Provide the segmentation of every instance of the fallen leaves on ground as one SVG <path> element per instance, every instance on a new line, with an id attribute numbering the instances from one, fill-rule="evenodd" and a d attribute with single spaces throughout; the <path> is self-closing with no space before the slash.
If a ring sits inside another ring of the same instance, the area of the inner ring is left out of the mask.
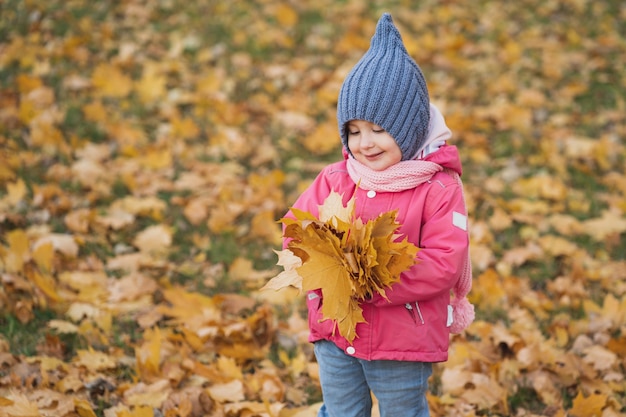
<path id="1" fill-rule="evenodd" d="M 0 416 L 314 416 L 320 403 L 319 382 L 297 291 L 257 292 L 277 272 L 274 265 L 281 238 L 278 220 L 325 163 L 341 157 L 334 113 L 336 96 L 344 76 L 365 51 L 381 11 L 391 11 L 410 52 L 424 71 L 432 98 L 445 115 L 463 157 L 475 280 L 470 298 L 477 308 L 477 319 L 463 335 L 453 336 L 449 362 L 436 365 L 429 402 L 434 416 L 484 415 L 610 417 L 625 414 L 626 302 L 625 220 L 626 204 L 626 109 L 623 64 L 626 60 L 625 8 L 620 2 L 551 1 L 418 3 L 396 2 L 149 1 L 75 2 L 6 0 L 0 21 L 0 309 L 0 408 Z"/>

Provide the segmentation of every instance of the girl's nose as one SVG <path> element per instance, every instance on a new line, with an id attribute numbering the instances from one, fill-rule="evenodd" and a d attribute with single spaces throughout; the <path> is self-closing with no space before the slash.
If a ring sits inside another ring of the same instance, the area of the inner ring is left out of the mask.
<path id="1" fill-rule="evenodd" d="M 374 141 L 370 132 L 362 132 L 361 135 L 361 139 L 360 146 L 364 148 L 370 148 L 374 146 Z"/>

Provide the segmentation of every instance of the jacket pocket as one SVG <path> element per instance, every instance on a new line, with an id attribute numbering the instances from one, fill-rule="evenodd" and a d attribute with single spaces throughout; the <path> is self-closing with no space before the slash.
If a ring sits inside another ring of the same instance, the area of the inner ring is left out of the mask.
<path id="1" fill-rule="evenodd" d="M 319 310 L 322 298 L 321 299 L 321 294 L 320 294 L 316 291 L 311 291 L 307 293 L 307 306 L 309 310 Z"/>
<path id="2" fill-rule="evenodd" d="M 329 319 L 324 320 L 322 311 L 323 301 L 321 291 L 316 290 L 306 293 L 306 301 L 308 312 L 308 322 L 311 335 L 315 338 L 328 338 L 332 334 L 333 328 L 333 321 Z"/>
<path id="3" fill-rule="evenodd" d="M 419 306 L 419 303 L 417 301 L 413 303 L 407 303 L 405 304 L 405 308 L 408 312 L 416 325 L 424 325 L 425 323 L 421 310 Z"/>

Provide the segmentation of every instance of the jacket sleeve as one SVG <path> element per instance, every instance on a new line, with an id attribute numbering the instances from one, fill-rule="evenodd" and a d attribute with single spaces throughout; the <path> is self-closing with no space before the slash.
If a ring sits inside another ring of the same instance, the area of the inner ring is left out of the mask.
<path id="1" fill-rule="evenodd" d="M 401 275 L 401 280 L 386 291 L 389 302 L 377 293 L 370 301 L 379 306 L 402 304 L 426 300 L 449 293 L 456 283 L 462 271 L 463 263 L 469 252 L 469 235 L 467 229 L 467 213 L 461 186 L 454 182 L 450 182 L 444 187 L 437 184 L 433 184 L 427 196 L 422 219 L 418 219 L 413 222 L 411 228 L 418 227 L 421 221 L 421 228 L 418 247 L 417 262 L 413 267 Z M 405 233 L 410 235 L 413 230 L 405 229 Z"/>

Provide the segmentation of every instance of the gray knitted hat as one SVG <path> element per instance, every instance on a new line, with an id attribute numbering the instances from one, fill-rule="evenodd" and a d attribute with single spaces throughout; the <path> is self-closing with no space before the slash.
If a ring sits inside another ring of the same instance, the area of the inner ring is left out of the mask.
<path id="1" fill-rule="evenodd" d="M 425 141 L 428 133 L 430 113 L 429 96 L 425 79 L 418 65 L 409 55 L 403 43 L 400 33 L 394 25 L 390 14 L 384 13 L 378 22 L 368 50 L 345 78 L 339 94 L 337 109 L 338 126 L 344 147 L 349 152 L 346 125 L 351 120 L 365 120 L 378 125 L 385 129 L 397 142 L 402 152 L 403 161 L 412 159 Z"/>

